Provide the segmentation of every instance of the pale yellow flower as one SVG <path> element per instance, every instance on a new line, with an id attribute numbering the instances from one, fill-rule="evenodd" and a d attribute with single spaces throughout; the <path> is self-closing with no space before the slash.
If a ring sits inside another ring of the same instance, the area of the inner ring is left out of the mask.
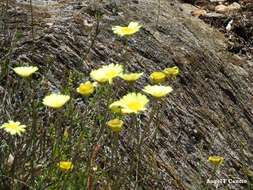
<path id="1" fill-rule="evenodd" d="M 65 171 L 65 172 L 73 169 L 73 165 L 72 162 L 68 161 L 61 161 L 56 165 L 58 166 L 60 170 Z"/>
<path id="2" fill-rule="evenodd" d="M 151 73 L 150 78 L 151 82 L 156 83 L 157 84 L 165 81 L 166 79 L 166 75 L 162 72 L 154 71 L 156 72 Z"/>
<path id="3" fill-rule="evenodd" d="M 126 81 L 129 82 L 133 82 L 139 79 L 143 74 L 144 73 L 129 73 L 125 74 L 121 74 L 120 77 L 121 78 Z"/>
<path id="4" fill-rule="evenodd" d="M 62 107 L 65 103 L 69 101 L 70 97 L 71 96 L 66 95 L 56 94 L 53 93 L 53 94 L 46 96 L 43 100 L 43 104 L 49 107 L 56 108 L 58 108 Z"/>
<path id="5" fill-rule="evenodd" d="M 115 102 L 112 104 L 111 104 L 109 108 L 110 108 L 111 112 L 116 113 L 122 113 L 121 110 L 121 106 L 117 105 L 117 101 Z M 114 105 L 113 106 L 113 104 L 114 104 Z"/>
<path id="6" fill-rule="evenodd" d="M 90 81 L 86 81 L 88 82 L 83 83 L 82 82 L 76 90 L 79 94 L 86 96 L 88 96 L 94 92 L 95 88 L 93 84 L 93 83 L 90 82 Z"/>
<path id="7" fill-rule="evenodd" d="M 91 78 L 101 83 L 103 83 L 107 82 L 112 83 L 113 78 L 114 78 L 120 75 L 123 71 L 123 66 L 118 64 L 112 64 L 108 65 L 102 66 L 103 67 L 96 70 L 93 70 L 90 74 Z"/>
<path id="8" fill-rule="evenodd" d="M 218 166 L 222 164 L 224 160 L 224 158 L 220 156 L 209 156 L 208 161 L 209 162 L 213 165 L 216 166 Z"/>
<path id="9" fill-rule="evenodd" d="M 133 34 L 139 31 L 139 30 L 142 26 L 137 22 L 130 22 L 128 26 L 116 26 L 112 27 L 113 33 L 114 33 L 120 36 L 128 36 Z"/>
<path id="10" fill-rule="evenodd" d="M 20 76 L 23 77 L 28 77 L 38 70 L 38 67 L 30 66 L 24 66 L 20 67 L 17 67 L 13 68 L 14 72 Z"/>
<path id="11" fill-rule="evenodd" d="M 145 111 L 146 110 L 146 106 L 149 101 L 147 97 L 146 96 L 141 94 L 142 93 L 129 93 L 121 98 L 120 100 L 113 103 L 109 106 L 110 108 L 114 106 L 118 106 L 121 107 L 121 112 L 124 113 L 137 113 L 141 111 Z"/>
<path id="12" fill-rule="evenodd" d="M 166 74 L 167 77 L 171 77 L 175 79 L 178 74 L 179 76 L 179 68 L 177 66 L 173 66 L 175 67 L 166 68 L 162 71 Z"/>
<path id="13" fill-rule="evenodd" d="M 123 122 L 122 120 L 117 119 L 113 119 L 107 122 L 107 126 L 114 132 L 120 132 L 122 130 Z"/>
<path id="14" fill-rule="evenodd" d="M 21 135 L 22 132 L 26 132 L 25 131 L 26 126 L 25 125 L 21 125 L 20 122 L 15 122 L 11 120 L 9 121 L 7 122 L 9 123 L 4 123 L 4 124 L 0 126 L 0 129 L 4 129 L 4 130 L 12 135 L 17 135 L 15 134 Z"/>
<path id="15" fill-rule="evenodd" d="M 95 88 L 99 86 L 98 82 L 93 82 L 92 84 Z"/>
<path id="16" fill-rule="evenodd" d="M 143 91 L 153 96 L 153 97 L 160 98 L 165 96 L 174 90 L 169 86 L 153 85 L 154 86 L 148 85 L 144 87 Z"/>

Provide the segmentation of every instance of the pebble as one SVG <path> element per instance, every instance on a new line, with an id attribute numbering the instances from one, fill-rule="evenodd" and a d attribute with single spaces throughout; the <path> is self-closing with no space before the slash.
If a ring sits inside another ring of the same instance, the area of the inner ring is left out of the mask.
<path id="1" fill-rule="evenodd" d="M 225 2 L 227 0 L 210 0 L 211 3 L 221 2 Z"/>
<path id="2" fill-rule="evenodd" d="M 237 10 L 241 9 L 241 5 L 239 3 L 235 2 L 227 6 L 228 10 L 231 11 Z"/>
<path id="3" fill-rule="evenodd" d="M 229 31 L 233 28 L 232 27 L 233 20 L 229 21 L 229 22 L 226 27 L 226 30 Z"/>
<path id="4" fill-rule="evenodd" d="M 211 13 L 207 13 L 205 16 L 205 17 L 214 18 L 220 18 L 218 17 L 222 18 L 220 17 L 226 17 L 226 15 L 219 13 L 213 12 L 209 12 Z"/>
<path id="5" fill-rule="evenodd" d="M 238 3 L 235 2 L 227 6 L 221 4 L 216 6 L 215 9 L 216 12 L 221 13 L 225 13 L 235 11 L 241 9 L 241 5 Z"/>
<path id="6" fill-rule="evenodd" d="M 224 5 L 218 5 L 215 7 L 215 11 L 218 13 L 226 13 L 228 11 L 228 7 Z"/>
<path id="7" fill-rule="evenodd" d="M 204 10 L 202 9 L 199 9 L 195 10 L 191 12 L 192 16 L 199 17 L 200 16 L 204 16 L 208 13 Z"/>

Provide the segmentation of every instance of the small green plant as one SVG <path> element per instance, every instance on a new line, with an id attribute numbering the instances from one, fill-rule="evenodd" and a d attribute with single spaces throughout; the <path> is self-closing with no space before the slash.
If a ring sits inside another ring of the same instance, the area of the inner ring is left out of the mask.
<path id="1" fill-rule="evenodd" d="M 110 64 L 92 70 L 89 76 L 74 70 L 64 70 L 62 74 L 62 80 L 60 84 L 49 80 L 50 70 L 53 64 L 53 60 L 49 58 L 46 64 L 46 68 L 33 66 L 23 63 L 13 68 L 9 66 L 8 61 L 17 40 L 22 39 L 22 33 L 16 32 L 10 49 L 2 61 L 6 61 L 5 70 L 0 71 L 5 74 L 5 95 L 0 98 L 1 109 L 0 120 L 0 136 L 2 140 L 0 146 L 0 189 L 73 189 L 85 189 L 90 190 L 98 188 L 103 189 L 120 189 L 126 187 L 133 189 L 142 189 L 141 171 L 142 165 L 150 161 L 145 158 L 146 151 L 143 147 L 145 142 L 150 142 L 157 137 L 158 127 L 151 131 L 151 127 L 159 124 L 159 102 L 172 92 L 172 88 L 166 84 L 167 78 L 163 72 L 164 77 L 162 81 L 155 81 L 160 85 L 148 85 L 143 88 L 142 93 L 135 89 L 133 83 L 145 76 L 144 72 L 129 73 L 121 64 Z M 141 27 L 137 22 L 130 22 L 127 27 L 116 26 L 112 28 L 113 32 L 121 37 L 125 36 L 129 37 L 138 32 Z M 96 38 L 100 31 L 100 23 L 102 16 L 97 10 L 95 32 L 86 55 L 87 56 L 95 44 Z M 32 0 L 30 0 L 31 23 L 33 43 L 35 35 Z M 125 95 L 121 95 L 124 89 L 120 89 L 119 81 L 130 88 L 125 90 Z M 141 117 L 144 112 L 149 119 Z M 156 172 L 150 171 L 151 175 L 156 176 Z M 34 45 L 31 52 L 35 53 Z"/>

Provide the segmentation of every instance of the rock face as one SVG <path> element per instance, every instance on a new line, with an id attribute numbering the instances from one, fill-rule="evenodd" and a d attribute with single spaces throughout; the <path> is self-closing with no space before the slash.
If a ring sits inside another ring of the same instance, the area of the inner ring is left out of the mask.
<path id="1" fill-rule="evenodd" d="M 226 179 L 237 178 L 247 180 L 252 186 L 253 154 L 253 89 L 252 66 L 227 52 L 225 40 L 222 34 L 211 28 L 198 19 L 190 16 L 183 11 L 177 1 L 161 0 L 161 7 L 159 19 L 157 24 L 158 0 L 120 1 L 115 4 L 109 2 L 93 4 L 86 0 L 81 2 L 73 1 L 65 1 L 50 8 L 34 8 L 35 18 L 34 43 L 27 38 L 31 35 L 29 11 L 15 15 L 15 19 L 24 18 L 19 20 L 25 35 L 15 46 L 10 55 L 10 63 L 25 62 L 33 63 L 46 70 L 46 64 L 49 60 L 53 63 L 51 81 L 61 81 L 61 71 L 68 69 L 76 69 L 88 74 L 92 68 L 96 68 L 103 64 L 114 63 L 124 63 L 126 68 L 130 71 L 143 71 L 147 73 L 177 65 L 180 69 L 180 75 L 176 80 L 171 82 L 174 91 L 166 100 L 166 111 L 159 132 L 158 140 L 155 144 L 147 145 L 147 151 L 152 150 L 159 171 L 153 181 L 145 181 L 148 169 L 143 161 L 140 175 L 143 179 L 143 189 L 204 189 L 207 180 L 211 175 L 212 168 L 207 162 L 207 158 L 211 155 L 219 155 L 224 157 L 225 161 L 216 179 Z M 110 26 L 126 24 L 132 20 L 141 22 L 143 26 L 140 32 L 133 37 L 128 39 L 128 59 L 124 60 L 122 56 L 123 41 L 113 35 Z M 246 189 L 248 184 L 226 184 L 231 189 Z M 96 36 L 95 34 L 96 20 L 96 9 L 102 14 Z M 16 4 L 20 10 L 27 10 L 26 5 Z M 9 9 L 6 14 L 13 14 L 16 10 Z M 220 189 L 225 189 L 225 184 L 219 184 Z M 137 84 L 139 88 L 146 79 Z M 52 82 L 57 86 L 58 82 Z M 10 21 L 8 27 L 12 26 Z"/>

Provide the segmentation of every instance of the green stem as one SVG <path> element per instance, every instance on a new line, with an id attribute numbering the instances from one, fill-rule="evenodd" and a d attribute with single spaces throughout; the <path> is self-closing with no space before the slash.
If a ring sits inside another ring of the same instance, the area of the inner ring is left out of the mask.
<path id="1" fill-rule="evenodd" d="M 141 131 L 138 125 L 138 115 L 135 115 L 135 122 L 136 132 L 136 136 L 137 152 L 137 160 L 135 172 L 135 186 L 134 188 L 135 190 L 138 189 L 139 173 L 139 168 L 141 153 L 141 139 L 142 139 L 141 135 Z"/>
<path id="2" fill-rule="evenodd" d="M 146 129 L 145 127 L 144 132 L 142 136 L 140 144 L 143 144 L 144 142 L 144 138 L 150 135 L 147 134 L 150 132 L 150 128 L 152 123 L 152 120 L 156 117 L 154 117 L 156 112 L 158 108 L 157 104 L 154 104 L 150 113 L 148 122 L 146 123 L 150 126 L 146 126 Z"/>
<path id="3" fill-rule="evenodd" d="M 33 176 L 34 170 L 34 161 L 36 160 L 35 156 L 36 150 L 36 145 L 37 123 L 37 113 L 36 106 L 35 95 L 35 91 L 32 84 L 32 79 L 29 78 L 29 83 L 30 89 L 32 89 L 31 103 L 32 113 L 32 124 L 31 128 L 32 132 L 32 140 L 31 144 L 32 148 L 32 153 L 30 158 L 31 158 L 30 162 L 31 166 L 31 182 L 33 186 L 34 180 L 34 174 Z"/>
<path id="4" fill-rule="evenodd" d="M 160 124 L 161 119 L 163 115 L 162 115 L 164 112 L 164 105 L 166 105 L 166 102 L 161 99 L 158 99 L 156 104 L 157 106 L 157 112 L 156 117 L 153 118 L 156 118 L 154 123 L 155 127 L 155 130 L 152 136 L 151 140 L 152 140 L 151 142 L 155 143 L 156 141 L 157 135 L 159 130 Z M 160 111 L 158 111 L 159 102 L 161 102 L 161 106 Z"/>
<path id="5" fill-rule="evenodd" d="M 128 45 L 128 37 L 125 37 L 123 41 L 124 47 L 123 45 L 122 51 L 122 55 L 124 65 L 125 64 L 127 64 L 127 59 Z"/>
<path id="6" fill-rule="evenodd" d="M 113 134 L 113 138 L 112 151 L 111 170 L 114 174 L 114 172 L 117 173 L 117 152 L 118 136 L 117 138 L 118 134 L 119 133 L 113 133 L 112 136 Z M 115 181 L 113 185 L 113 189 L 116 189 L 117 187 L 117 179 L 115 179 Z"/>
<path id="7" fill-rule="evenodd" d="M 99 30 L 100 26 L 101 18 L 102 18 L 101 14 L 98 9 L 97 11 L 96 9 L 96 17 L 95 15 L 96 19 L 96 23 L 94 35 L 93 35 L 91 43 L 84 57 L 84 60 L 86 60 L 91 50 L 94 46 L 98 35 L 100 32 L 100 28 Z"/>
<path id="8" fill-rule="evenodd" d="M 212 169 L 214 170 L 212 171 L 210 179 L 211 179 L 215 176 L 217 171 L 219 167 L 220 166 L 216 166 Z M 207 186 L 207 190 L 209 190 L 209 186 Z"/>

